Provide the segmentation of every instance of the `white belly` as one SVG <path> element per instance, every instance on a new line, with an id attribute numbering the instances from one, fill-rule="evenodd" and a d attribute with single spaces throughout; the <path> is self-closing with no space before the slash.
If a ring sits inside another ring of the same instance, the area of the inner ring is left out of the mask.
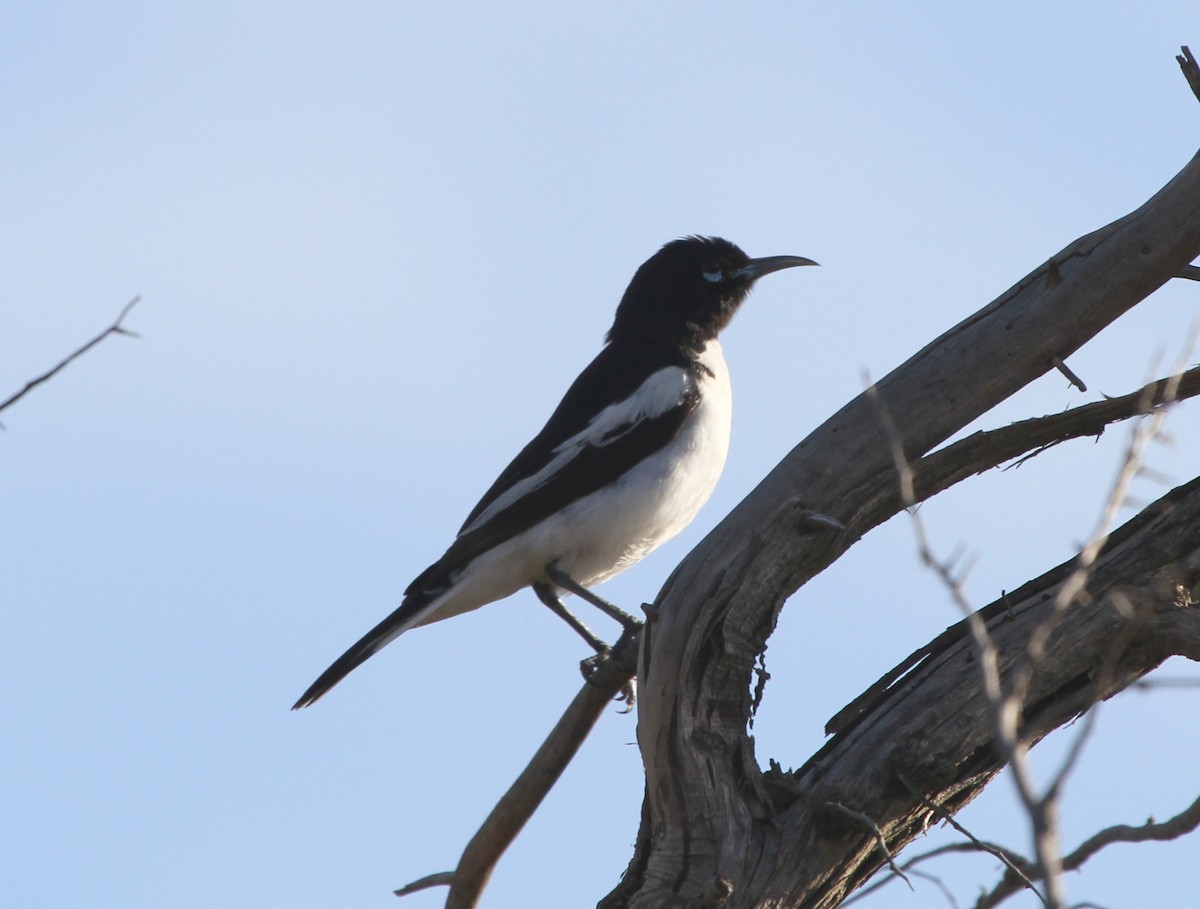
<path id="1" fill-rule="evenodd" d="M 546 566 L 553 563 L 584 587 L 610 579 L 680 532 L 695 516 L 714 490 L 727 456 L 731 422 L 731 385 L 719 343 L 712 341 L 700 359 L 710 374 L 700 375 L 701 401 L 670 444 L 622 475 L 617 482 L 583 498 L 567 508 L 473 560 L 459 573 L 440 603 L 415 624 L 425 624 L 465 612 L 511 594 L 543 577 Z"/>

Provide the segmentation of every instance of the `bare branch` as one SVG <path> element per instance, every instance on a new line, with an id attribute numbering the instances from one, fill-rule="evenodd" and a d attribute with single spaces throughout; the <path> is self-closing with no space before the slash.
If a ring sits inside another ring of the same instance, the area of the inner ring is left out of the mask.
<path id="1" fill-rule="evenodd" d="M 1148 414 L 1169 403 L 1185 400 L 1200 394 L 1200 367 L 1193 367 L 1185 372 L 1159 379 L 1125 395 L 1073 408 L 1060 413 L 1021 421 L 999 429 L 979 431 L 920 459 L 912 466 L 915 501 L 923 501 L 972 475 L 980 473 L 1031 452 L 1035 455 L 1053 446 L 1072 439 L 1099 436 L 1113 423 Z"/>
<path id="2" fill-rule="evenodd" d="M 1167 841 L 1177 839 L 1196 830 L 1200 825 L 1200 796 L 1186 808 L 1166 821 L 1156 823 L 1152 820 L 1140 826 L 1116 825 L 1103 829 L 1090 837 L 1064 858 L 1064 869 L 1076 870 L 1102 849 L 1115 843 L 1133 843 L 1151 841 Z"/>
<path id="3" fill-rule="evenodd" d="M 450 886 L 454 881 L 454 872 L 440 872 L 428 875 L 394 891 L 395 896 L 405 896 L 428 889 L 441 886 Z"/>
<path id="4" fill-rule="evenodd" d="M 475 907 L 498 861 L 556 782 L 606 708 L 632 680 L 642 629 L 636 628 L 624 632 L 606 659 L 600 662 L 529 763 L 491 812 L 466 847 L 455 870 L 428 876 L 393 892 L 399 897 L 432 886 L 449 885 L 446 909 L 471 909 Z"/>
<path id="5" fill-rule="evenodd" d="M 951 564 L 934 556 L 921 516 L 912 507 L 915 503 L 913 472 L 905 457 L 896 426 L 884 404 L 877 400 L 882 424 L 892 437 L 892 448 L 901 496 L 909 511 L 922 563 L 933 570 L 964 616 L 976 646 L 983 692 L 992 709 L 995 736 L 993 743 L 1003 764 L 1009 766 L 1019 798 L 1030 823 L 1036 859 L 1032 876 L 1045 884 L 1045 894 L 1039 893 L 1022 869 L 1004 859 L 1010 868 L 1006 878 L 1019 880 L 1036 893 L 1048 909 L 1062 909 L 1065 905 L 1062 858 L 1059 849 L 1058 798 L 1069 774 L 1076 765 L 1094 727 L 1096 711 L 1088 711 L 1062 765 L 1041 794 L 1037 793 L 1028 759 L 1029 744 L 1020 731 L 1020 719 L 1033 674 L 1044 654 L 1046 643 L 1059 621 L 1084 590 L 1119 509 L 1124 505 L 1132 478 L 1140 473 L 1145 449 L 1160 434 L 1165 407 L 1150 407 L 1161 391 L 1157 383 L 1142 388 L 1135 412 L 1152 412 L 1152 418 L 1133 429 L 1117 475 L 1091 538 L 1077 558 L 1073 570 L 1054 596 L 1052 608 L 1035 627 L 1006 684 L 1001 681 L 998 651 L 983 619 L 968 602 L 960 574 L 955 574 Z M 1095 685 L 1102 690 L 1109 686 L 1109 668 L 1131 640 L 1136 611 L 1126 610 L 1128 621 L 1112 643 L 1110 657 L 1100 664 Z M 954 821 L 948 813 L 927 799 L 898 772 L 901 781 L 974 843 L 978 841 Z M 1181 377 L 1175 374 L 1161 387 L 1162 405 L 1174 402 Z M 985 894 L 975 909 L 989 905 Z"/>
<path id="6" fill-rule="evenodd" d="M 1141 826 L 1116 825 L 1103 829 L 1087 839 L 1078 847 L 1062 859 L 1063 871 L 1077 870 L 1103 849 L 1115 843 L 1135 843 L 1151 841 L 1168 841 L 1177 839 L 1196 830 L 1200 825 L 1200 797 L 1178 814 L 1164 822 L 1149 821 Z M 1002 879 L 976 903 L 975 909 L 991 909 L 1021 890 L 1023 885 L 1011 872 L 1006 872 Z"/>
<path id="7" fill-rule="evenodd" d="M 110 335 L 118 334 L 136 338 L 141 336 L 123 327 L 123 321 L 133 307 L 140 301 L 140 297 L 135 296 L 122 309 L 113 323 L 89 341 L 69 355 L 48 371 L 31 380 L 19 391 L 0 403 L 0 412 L 17 401 L 34 388 L 50 379 L 73 361 L 87 352 Z"/>
<path id="8" fill-rule="evenodd" d="M 901 863 L 900 868 L 911 876 L 936 882 L 952 902 L 957 905 L 956 901 L 939 878 L 932 874 L 916 870 L 918 865 L 953 854 L 963 854 L 970 855 L 989 854 L 995 857 L 1000 857 L 1004 864 L 1019 869 L 1029 867 L 1030 861 L 1011 850 L 993 843 L 976 839 L 969 832 L 963 831 L 974 841 L 947 843 L 910 857 Z M 870 895 L 887 886 L 898 878 L 890 872 L 857 891 L 843 902 L 842 906 L 849 906 L 864 900 Z"/>
<path id="9" fill-rule="evenodd" d="M 1064 360 L 1056 355 L 1050 359 L 1052 363 L 1066 379 L 1082 393 L 1087 392 L 1087 386 L 1066 364 Z"/>
<path id="10" fill-rule="evenodd" d="M 942 806 L 929 799 L 902 774 L 898 771 L 897 776 L 910 792 L 941 819 L 966 838 L 974 849 L 992 855 L 1008 868 L 1008 873 L 1024 887 L 1033 892 L 1044 905 L 1047 903 L 1046 897 L 1037 889 L 1030 876 L 1025 869 L 1034 867 L 1033 863 L 1009 850 L 979 839 L 964 826 L 955 819 L 953 815 Z"/>
<path id="11" fill-rule="evenodd" d="M 838 802 L 826 801 L 825 805 L 852 819 L 856 820 L 862 825 L 874 836 L 877 846 L 893 875 L 901 879 L 913 890 L 911 882 L 900 867 L 896 863 L 893 856 L 888 847 L 886 838 L 877 823 L 865 814 Z"/>

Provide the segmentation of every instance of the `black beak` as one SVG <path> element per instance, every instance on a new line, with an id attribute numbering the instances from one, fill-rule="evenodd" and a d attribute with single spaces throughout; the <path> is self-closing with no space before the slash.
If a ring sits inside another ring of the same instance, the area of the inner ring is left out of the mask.
<path id="1" fill-rule="evenodd" d="M 734 273 L 734 278 L 748 278 L 752 281 L 770 273 L 787 268 L 802 266 L 816 266 L 820 263 L 804 257 L 794 256 L 774 256 L 754 259 Z"/>

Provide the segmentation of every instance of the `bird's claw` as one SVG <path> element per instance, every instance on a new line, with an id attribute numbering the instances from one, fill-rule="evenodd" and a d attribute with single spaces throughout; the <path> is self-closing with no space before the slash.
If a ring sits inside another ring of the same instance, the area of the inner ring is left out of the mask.
<path id="1" fill-rule="evenodd" d="M 580 663 L 580 669 L 585 681 L 592 683 L 592 679 L 603 663 L 607 661 L 611 653 L 611 647 L 604 645 L 603 649 L 584 659 Z"/>
<path id="2" fill-rule="evenodd" d="M 594 677 L 611 659 L 611 648 L 606 646 L 604 650 L 584 659 L 580 663 L 580 670 L 586 683 L 599 686 L 601 683 Z M 636 705 L 636 678 L 631 676 L 621 686 L 615 699 L 626 706 L 621 713 L 629 713 Z"/>

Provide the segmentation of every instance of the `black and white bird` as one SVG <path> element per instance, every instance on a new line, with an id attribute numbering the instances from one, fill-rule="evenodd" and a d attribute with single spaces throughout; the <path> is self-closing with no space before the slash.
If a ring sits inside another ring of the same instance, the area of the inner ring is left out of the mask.
<path id="1" fill-rule="evenodd" d="M 605 646 L 562 606 L 560 593 L 574 592 L 599 605 L 605 603 L 587 589 L 617 574 L 684 529 L 712 493 L 726 460 L 731 426 L 731 387 L 718 337 L 760 277 L 785 268 L 818 264 L 804 257 L 780 256 L 751 259 L 735 244 L 719 238 L 689 237 L 668 243 L 638 269 L 619 304 L 603 349 L 575 380 L 545 426 L 500 475 L 469 515 L 448 551 L 410 584 L 401 605 L 335 661 L 307 690 L 292 709 L 311 705 L 365 660 L 409 629 L 470 611 L 529 587 L 599 650 Z"/>

